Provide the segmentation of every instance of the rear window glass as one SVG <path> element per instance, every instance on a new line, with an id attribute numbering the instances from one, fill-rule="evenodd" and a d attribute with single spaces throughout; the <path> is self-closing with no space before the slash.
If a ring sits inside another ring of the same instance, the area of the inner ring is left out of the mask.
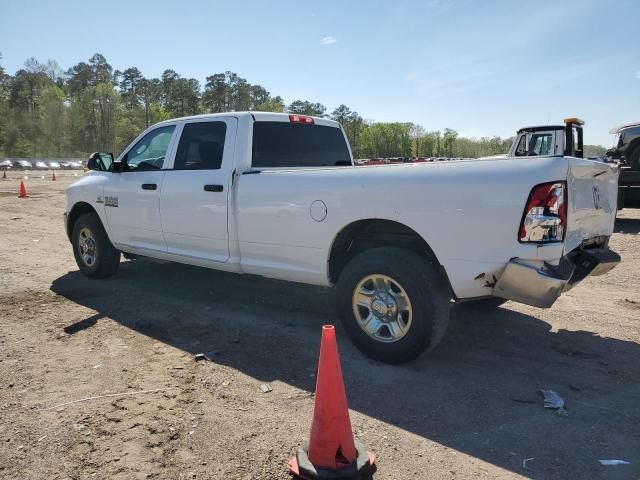
<path id="1" fill-rule="evenodd" d="M 346 141 L 340 129 L 328 126 L 295 124 L 282 122 L 255 122 L 253 133 L 253 153 L 252 166 L 257 168 L 272 167 L 313 167 L 351 165 L 351 161 Z"/>

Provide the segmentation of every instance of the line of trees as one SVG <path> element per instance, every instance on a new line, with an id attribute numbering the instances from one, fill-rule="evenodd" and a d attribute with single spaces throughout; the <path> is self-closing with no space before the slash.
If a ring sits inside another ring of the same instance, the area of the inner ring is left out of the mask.
<path id="1" fill-rule="evenodd" d="M 183 77 L 172 69 L 165 70 L 159 78 L 146 78 L 136 66 L 115 71 L 103 55 L 97 53 L 88 59 L 64 71 L 53 59 L 43 64 L 31 57 L 14 75 L 7 74 L 0 63 L 0 155 L 15 157 L 54 157 L 85 156 L 89 152 L 100 150 L 119 152 L 145 128 L 161 120 L 194 114 L 252 110 L 257 111 L 286 112 L 329 117 L 340 122 L 345 130 L 356 158 L 368 158 L 402 156 L 441 156 L 474 157 L 506 153 L 512 139 L 490 138 L 463 138 L 454 130 L 447 128 L 442 131 L 427 132 L 422 126 L 407 122 L 384 123 L 367 121 L 343 104 L 329 113 L 324 105 L 306 100 L 296 100 L 287 105 L 281 96 L 273 95 L 261 85 L 252 84 L 232 71 L 217 73 L 207 77 L 203 87 L 197 79 Z"/>

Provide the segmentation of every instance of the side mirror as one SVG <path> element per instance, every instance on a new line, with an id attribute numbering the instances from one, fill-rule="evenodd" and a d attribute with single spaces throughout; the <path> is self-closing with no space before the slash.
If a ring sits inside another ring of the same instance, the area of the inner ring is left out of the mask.
<path id="1" fill-rule="evenodd" d="M 97 170 L 97 160 L 100 156 L 98 152 L 93 152 L 89 157 L 87 163 L 87 169 L 90 170 Z"/>
<path id="2" fill-rule="evenodd" d="M 87 162 L 87 167 L 89 170 L 104 171 L 111 171 L 114 164 L 113 157 L 113 153 L 99 152 L 93 152 L 90 156 Z"/>
<path id="3" fill-rule="evenodd" d="M 124 162 L 122 161 L 113 161 L 113 164 L 112 171 L 116 173 L 121 173 L 124 169 Z"/>

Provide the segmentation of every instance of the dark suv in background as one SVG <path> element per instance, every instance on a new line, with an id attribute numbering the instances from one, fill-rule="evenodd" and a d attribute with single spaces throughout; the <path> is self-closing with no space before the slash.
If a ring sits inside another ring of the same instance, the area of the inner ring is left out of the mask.
<path id="1" fill-rule="evenodd" d="M 618 209 L 627 208 L 640 208 L 640 122 L 636 122 L 614 128 L 609 133 L 614 134 L 615 138 L 613 148 L 607 151 L 607 156 L 606 161 L 620 162 L 620 171 L 618 183 Z"/>
<path id="2" fill-rule="evenodd" d="M 607 152 L 607 156 L 611 158 L 623 161 L 634 170 L 640 170 L 640 122 L 636 122 L 611 129 L 610 133 L 616 135 L 616 139 L 614 142 L 614 147 Z"/>

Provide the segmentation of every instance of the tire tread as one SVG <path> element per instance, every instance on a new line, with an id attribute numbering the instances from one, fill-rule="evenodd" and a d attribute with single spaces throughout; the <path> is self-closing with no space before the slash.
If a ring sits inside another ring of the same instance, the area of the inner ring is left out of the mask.
<path id="1" fill-rule="evenodd" d="M 113 276 L 118 270 L 120 259 L 120 253 L 111 243 L 99 217 L 94 211 L 90 213 L 86 213 L 78 217 L 73 226 L 72 233 L 72 240 L 74 255 L 80 271 L 85 275 L 91 278 L 107 278 Z M 92 268 L 86 267 L 80 258 L 77 246 L 77 237 L 81 228 L 85 226 L 89 227 L 93 232 L 95 236 L 99 254 L 96 268 Z"/>
<path id="2" fill-rule="evenodd" d="M 370 357 L 389 363 L 403 363 L 414 359 L 424 352 L 433 350 L 443 338 L 448 327 L 450 310 L 449 293 L 438 271 L 438 265 L 435 259 L 429 259 L 405 249 L 394 247 L 380 247 L 367 250 L 357 255 L 349 262 L 340 276 L 337 287 L 337 304 L 340 317 L 348 333 L 358 348 Z M 421 321 L 424 325 L 413 324 L 415 330 L 396 343 L 378 344 L 364 333 L 356 323 L 352 312 L 351 299 L 354 284 L 364 275 L 378 269 L 385 270 L 377 273 L 391 272 L 391 276 L 401 283 L 405 290 L 413 290 L 414 309 L 425 308 L 430 312 L 426 318 L 418 310 L 414 311 L 414 322 Z"/>

